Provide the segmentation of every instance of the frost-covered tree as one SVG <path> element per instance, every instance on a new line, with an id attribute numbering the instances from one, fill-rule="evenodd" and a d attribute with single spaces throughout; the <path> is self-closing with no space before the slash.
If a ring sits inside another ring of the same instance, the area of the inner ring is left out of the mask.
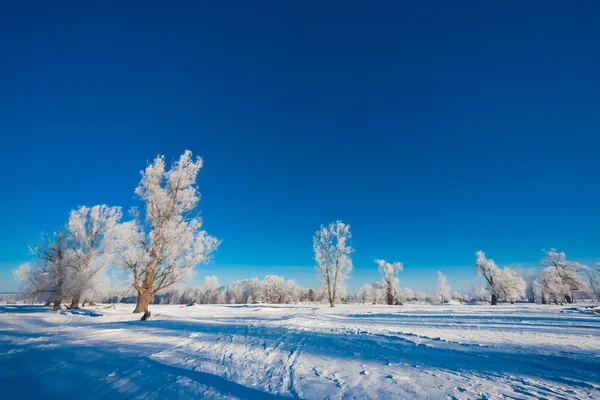
<path id="1" fill-rule="evenodd" d="M 352 263 L 350 255 L 353 250 L 348 243 L 351 237 L 350 226 L 340 221 L 336 221 L 327 226 L 321 225 L 320 229 L 316 232 L 313 238 L 313 246 L 320 280 L 323 288 L 326 293 L 328 302 L 330 307 L 334 307 L 337 299 L 342 297 L 343 285 L 344 280 L 348 277 L 352 269 Z"/>
<path id="2" fill-rule="evenodd" d="M 255 277 L 244 281 L 245 290 L 244 295 L 244 303 L 252 304 L 254 302 L 258 301 L 259 296 L 260 280 Z"/>
<path id="3" fill-rule="evenodd" d="M 400 303 L 404 303 L 408 301 L 412 301 L 415 297 L 413 290 L 407 287 L 405 287 L 405 288 L 398 292 L 398 299 Z"/>
<path id="4" fill-rule="evenodd" d="M 45 301 L 52 299 L 54 311 L 60 310 L 62 301 L 72 294 L 74 285 L 71 272 L 76 261 L 71 246 L 70 237 L 66 228 L 61 228 L 49 236 L 43 235 L 36 246 L 29 249 L 37 258 L 36 264 L 24 263 L 14 272 L 14 276 L 25 283 L 23 290 L 33 297 L 44 297 Z"/>
<path id="5" fill-rule="evenodd" d="M 569 287 L 564 282 L 557 269 L 552 267 L 546 267 L 540 273 L 536 282 L 536 296 L 542 304 L 546 304 L 549 300 L 558 305 L 565 298 L 565 294 L 569 293 Z"/>
<path id="6" fill-rule="evenodd" d="M 445 275 L 440 271 L 438 271 L 438 282 L 439 294 L 442 300 L 443 303 L 443 301 L 447 301 L 451 299 L 451 288 L 447 283 L 447 279 Z"/>
<path id="7" fill-rule="evenodd" d="M 219 241 L 202 230 L 202 220 L 193 214 L 200 199 L 195 183 L 198 172 L 202 166 L 202 159 L 198 157 L 194 159 L 190 151 L 186 151 L 168 171 L 165 167 L 165 160 L 163 156 L 159 156 L 142 171 L 142 178 L 135 192 L 144 204 L 144 218 L 134 211 L 133 220 L 116 226 L 112 231 L 111 250 L 118 256 L 117 263 L 130 273 L 138 298 L 135 313 L 146 311 L 151 300 L 156 293 L 179 282 L 188 277 L 195 266 L 206 262 L 219 245 Z"/>
<path id="8" fill-rule="evenodd" d="M 481 276 L 486 280 L 491 297 L 491 305 L 497 305 L 498 299 L 498 293 L 497 286 L 496 277 L 498 273 L 499 269 L 495 263 L 492 259 L 487 259 L 484 252 L 480 250 L 476 252 L 477 259 L 476 262 L 476 273 Z"/>
<path id="9" fill-rule="evenodd" d="M 525 296 L 526 288 L 526 282 L 517 272 L 507 267 L 500 270 L 492 259 L 486 259 L 484 251 L 477 251 L 476 272 L 485 278 L 491 297 L 491 305 L 497 305 L 498 300 L 513 302 L 517 301 Z M 475 296 L 478 298 L 481 296 Z"/>
<path id="10" fill-rule="evenodd" d="M 68 224 L 72 239 L 74 253 L 76 260 L 73 273 L 74 287 L 70 308 L 78 308 L 83 292 L 87 292 L 90 297 L 98 278 L 98 273 L 111 262 L 110 255 L 106 250 L 103 241 L 106 233 L 115 227 L 122 215 L 120 207 L 111 207 L 104 205 L 98 205 L 90 208 L 83 206 L 71 211 Z"/>
<path id="11" fill-rule="evenodd" d="M 367 284 L 365 284 L 360 288 L 358 296 L 361 303 L 361 304 L 365 304 L 368 300 L 370 295 L 371 289 L 371 285 Z"/>
<path id="12" fill-rule="evenodd" d="M 422 302 L 426 301 L 428 296 L 427 293 L 420 291 L 415 293 L 415 297 L 416 301 L 421 302 Z"/>
<path id="13" fill-rule="evenodd" d="M 260 285 L 259 290 L 259 295 L 262 302 L 273 304 L 279 304 L 283 303 L 286 296 L 286 287 L 285 282 L 283 277 L 279 276 L 271 275 L 267 275 L 263 280 Z"/>
<path id="14" fill-rule="evenodd" d="M 400 262 L 389 263 L 382 259 L 378 259 L 374 261 L 378 264 L 379 271 L 383 273 L 383 283 L 385 287 L 387 304 L 391 305 L 395 304 L 398 298 L 398 291 L 399 279 L 396 275 L 398 272 L 403 270 L 403 264 Z"/>
<path id="15" fill-rule="evenodd" d="M 452 300 L 458 301 L 462 301 L 463 300 L 463 296 L 458 290 L 454 290 L 451 295 Z"/>
<path id="16" fill-rule="evenodd" d="M 597 263 L 597 271 L 595 271 L 591 268 L 584 266 L 582 269 L 588 279 L 591 294 L 595 297 L 598 302 L 600 302 L 600 263 Z"/>
<path id="17" fill-rule="evenodd" d="M 239 281 L 235 281 L 229 285 L 228 290 L 229 303 L 234 304 L 238 304 L 243 302 L 244 294 L 244 287 L 243 282 L 238 280 Z"/>
<path id="18" fill-rule="evenodd" d="M 386 294 L 385 287 L 382 283 L 378 282 L 376 282 L 371 285 L 370 296 L 371 299 L 373 304 L 377 304 L 380 302 L 385 300 Z"/>
<path id="19" fill-rule="evenodd" d="M 200 289 L 199 293 L 200 297 L 197 302 L 201 304 L 217 304 L 218 290 L 219 287 L 218 278 L 214 275 L 211 276 L 206 276 Z"/>
<path id="20" fill-rule="evenodd" d="M 535 303 L 536 299 L 535 283 L 537 278 L 538 272 L 533 269 L 529 269 L 525 270 L 518 271 L 519 273 L 524 280 L 526 284 L 525 297 L 528 302 Z"/>
<path id="21" fill-rule="evenodd" d="M 497 292 L 499 300 L 505 301 L 513 303 L 522 299 L 526 293 L 526 282 L 517 272 L 507 267 L 505 267 L 499 271 L 496 277 L 497 288 Z"/>
<path id="22" fill-rule="evenodd" d="M 473 285 L 471 288 L 471 297 L 477 301 L 488 301 L 489 299 L 486 294 L 485 289 L 483 286 L 477 285 Z"/>
<path id="23" fill-rule="evenodd" d="M 582 277 L 577 274 L 586 267 L 577 262 L 567 261 L 565 252 L 557 252 L 554 247 L 549 250 L 544 252 L 546 256 L 540 263 L 543 269 L 554 268 L 558 274 L 552 274 L 548 273 L 541 282 L 551 282 L 554 286 L 556 277 L 561 281 L 559 285 L 551 288 L 545 288 L 554 292 L 559 286 L 563 291 L 559 296 L 558 301 L 562 301 L 562 297 L 569 303 L 573 303 L 575 293 L 580 292 L 586 292 L 587 288 L 585 282 Z M 551 276 L 553 277 L 549 281 L 545 280 Z M 553 295 L 550 296 L 555 300 Z"/>

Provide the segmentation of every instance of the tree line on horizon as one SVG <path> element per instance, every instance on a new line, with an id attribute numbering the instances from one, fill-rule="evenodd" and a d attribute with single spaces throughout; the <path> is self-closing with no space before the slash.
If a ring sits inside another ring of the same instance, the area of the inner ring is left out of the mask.
<path id="1" fill-rule="evenodd" d="M 235 282 L 226 287 L 218 285 L 216 277 L 208 277 L 200 288 L 175 288 L 177 284 L 189 277 L 196 266 L 210 261 L 221 241 L 202 230 L 202 221 L 197 215 L 196 208 L 200 198 L 196 185 L 196 178 L 203 161 L 186 150 L 168 170 L 163 156 L 157 156 L 141 173 L 142 177 L 135 191 L 143 208 L 131 208 L 129 221 L 123 221 L 122 208 L 103 205 L 90 207 L 82 206 L 71 212 L 66 224 L 49 235 L 43 235 L 37 244 L 29 248 L 36 261 L 23 264 L 13 272 L 22 283 L 21 292 L 33 300 L 44 301 L 58 311 L 64 303 L 69 308 L 76 308 L 90 301 L 107 301 L 113 298 L 136 300 L 135 313 L 147 312 L 150 302 L 169 304 L 176 302 L 205 304 L 262 302 L 271 303 L 295 303 L 305 301 L 322 301 L 333 307 L 338 301 L 396 305 L 410 301 L 427 301 L 435 305 L 453 300 L 466 301 L 466 295 L 451 291 L 443 274 L 438 272 L 438 293 L 432 296 L 405 288 L 400 291 L 398 274 L 404 267 L 401 262 L 374 261 L 382 275 L 382 281 L 363 286 L 358 293 L 346 293 L 344 283 L 353 269 L 350 225 L 337 221 L 320 227 L 313 236 L 314 257 L 321 286 L 316 290 L 299 288 L 294 281 L 271 275 L 261 281 L 256 278 Z M 565 253 L 551 249 L 546 252 L 539 273 L 520 273 L 508 267 L 500 268 L 481 251 L 476 252 L 475 272 L 484 278 L 485 285 L 472 288 L 469 300 L 488 301 L 493 305 L 503 302 L 529 301 L 543 303 L 569 303 L 586 296 L 600 301 L 600 262 L 597 270 L 567 259 Z M 108 289 L 107 270 L 111 266 L 130 283 L 127 289 Z"/>

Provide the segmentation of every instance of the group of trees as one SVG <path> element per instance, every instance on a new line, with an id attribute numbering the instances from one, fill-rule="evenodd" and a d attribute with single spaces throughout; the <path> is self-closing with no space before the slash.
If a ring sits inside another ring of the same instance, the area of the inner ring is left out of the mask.
<path id="1" fill-rule="evenodd" d="M 422 292 L 413 293 L 409 288 L 399 289 L 399 280 L 396 273 L 403 270 L 403 264 L 398 262 L 392 264 L 382 260 L 375 260 L 383 274 L 382 281 L 363 285 L 357 294 L 345 300 L 351 302 L 396 305 L 401 305 L 406 301 L 426 302 L 432 304 L 438 304 L 450 301 L 473 302 L 489 301 L 494 306 L 501 302 L 508 302 L 512 303 L 520 301 L 537 302 L 542 304 L 555 303 L 553 304 L 571 303 L 577 299 L 592 298 L 600 302 L 600 262 L 596 271 L 580 263 L 567 260 L 564 252 L 558 252 L 553 248 L 544 252 L 545 256 L 540 263 L 542 270 L 538 272 L 533 270 L 519 271 L 508 267 L 500 268 L 492 259 L 488 259 L 483 251 L 476 251 L 475 273 L 484 278 L 485 286 L 473 285 L 468 293 L 462 294 L 457 290 L 452 291 L 445 275 L 438 270 L 438 290 L 433 296 Z"/>
<path id="2" fill-rule="evenodd" d="M 80 301 L 88 299 L 93 300 L 99 290 L 107 286 L 107 279 L 105 274 L 101 273 L 103 266 L 109 263 L 111 255 L 106 249 L 107 235 L 116 225 L 121 217 L 121 209 L 117 207 L 109 207 L 105 205 L 100 205 L 89 208 L 84 206 L 70 212 L 68 223 L 64 227 L 58 229 L 51 235 L 43 235 L 37 245 L 29 249 L 36 257 L 36 262 L 22 264 L 14 273 L 16 278 L 24 282 L 23 291 L 32 296 L 53 304 L 54 310 L 60 310 L 62 302 L 69 302 L 68 307 L 73 308 L 79 307 Z"/>
<path id="3" fill-rule="evenodd" d="M 134 312 L 146 312 L 151 301 L 167 303 L 292 303 L 300 301 L 326 301 L 332 308 L 339 300 L 400 305 L 407 301 L 427 301 L 434 303 L 465 299 L 488 300 L 495 306 L 499 301 L 513 302 L 525 299 L 542 303 L 572 303 L 576 298 L 591 295 L 600 301 L 600 279 L 597 271 L 579 263 L 567 260 L 565 253 L 550 249 L 541 263 L 542 269 L 539 273 L 521 273 L 508 267 L 500 268 L 481 251 L 476 252 L 475 270 L 485 281 L 487 292 L 481 287 L 474 287 L 469 295 L 463 295 L 457 291 L 452 292 L 444 274 L 438 272 L 438 293 L 432 296 L 406 288 L 400 290 L 398 274 L 404 267 L 400 261 L 391 263 L 381 259 L 375 260 L 383 281 L 363 286 L 358 293 L 348 295 L 343 284 L 353 269 L 350 226 L 340 221 L 321 226 L 313 236 L 314 256 L 321 285 L 318 290 L 300 288 L 292 281 L 271 274 L 261 281 L 255 278 L 234 282 L 227 286 L 219 286 L 216 277 L 207 277 L 202 286 L 179 289 L 174 286 L 190 276 L 195 266 L 208 262 L 221 242 L 202 229 L 202 221 L 195 210 L 201 197 L 195 185 L 198 172 L 202 166 L 202 160 L 186 150 L 168 170 L 163 156 L 158 156 L 141 172 L 142 178 L 135 191 L 142 205 L 142 209 L 132 208 L 129 221 L 122 221 L 122 208 L 103 205 L 91 207 L 83 206 L 71 211 L 68 222 L 50 235 L 43 235 L 38 244 L 30 248 L 37 261 L 21 265 L 13 274 L 23 282 L 23 292 L 32 298 L 45 301 L 58 311 L 66 301 L 69 308 L 78 308 L 80 303 L 107 297 L 100 293 L 108 287 L 107 266 L 114 266 L 124 273 L 134 294 L 112 290 L 108 298 L 133 299 L 137 302 Z"/>
<path id="4" fill-rule="evenodd" d="M 207 276 L 201 286 L 172 287 L 155 294 L 152 300 L 154 304 L 250 304 L 259 303 L 282 304 L 294 304 L 300 302 L 316 301 L 323 298 L 322 294 L 315 294 L 314 290 L 299 287 L 294 280 L 285 280 L 282 276 L 268 275 L 261 281 L 257 278 L 238 280 L 228 285 L 220 285 L 216 276 Z M 112 289 L 104 296 L 103 301 L 109 303 L 130 303 L 138 300 L 131 288 L 123 289 Z"/>
<path id="5" fill-rule="evenodd" d="M 53 235 L 43 236 L 38 245 L 31 249 L 36 258 L 36 262 L 21 265 L 15 273 L 16 277 L 26 283 L 24 289 L 32 296 L 53 302 L 55 311 L 60 309 L 62 302 L 69 298 L 71 307 L 78 307 L 80 299 L 99 288 L 98 279 L 110 264 L 124 271 L 137 294 L 137 303 L 134 313 L 147 311 L 149 303 L 157 293 L 185 279 L 196 265 L 206 262 L 219 245 L 219 241 L 202 230 L 202 221 L 194 212 L 200 198 L 195 184 L 197 175 L 202 166 L 202 158 L 193 158 L 191 151 L 186 151 L 168 170 L 163 156 L 159 156 L 142 171 L 142 178 L 135 192 L 143 205 L 142 211 L 132 208 L 130 221 L 121 222 L 122 215 L 120 207 L 97 206 L 89 208 L 84 206 L 72 211 L 67 225 L 56 230 Z"/>

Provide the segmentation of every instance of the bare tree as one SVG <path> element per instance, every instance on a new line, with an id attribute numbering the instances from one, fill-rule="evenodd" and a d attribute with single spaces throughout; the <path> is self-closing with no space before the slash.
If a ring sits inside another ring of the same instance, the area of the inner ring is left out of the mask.
<path id="1" fill-rule="evenodd" d="M 134 287 L 139 295 L 134 313 L 145 312 L 154 295 L 163 289 L 171 286 L 188 276 L 196 265 L 206 263 L 219 245 L 219 241 L 202 230 L 202 219 L 191 215 L 200 199 L 195 185 L 197 174 L 202 166 L 202 159 L 198 157 L 194 160 L 190 151 L 186 151 L 170 169 L 166 171 L 164 157 L 159 156 L 142 171 L 142 178 L 135 192 L 144 203 L 145 219 L 141 219 L 138 212 L 133 210 L 133 220 L 119 225 L 112 230 L 111 249 L 117 256 L 117 263 L 130 272 Z"/>
<path id="2" fill-rule="evenodd" d="M 340 221 L 336 221 L 326 226 L 322 225 L 313 238 L 313 246 L 315 254 L 315 260 L 317 263 L 317 269 L 321 283 L 328 296 L 329 306 L 334 307 L 337 300 L 341 293 L 343 281 L 347 278 L 352 269 L 352 262 L 350 258 L 350 253 L 354 250 L 347 244 L 351 237 L 350 226 Z"/>

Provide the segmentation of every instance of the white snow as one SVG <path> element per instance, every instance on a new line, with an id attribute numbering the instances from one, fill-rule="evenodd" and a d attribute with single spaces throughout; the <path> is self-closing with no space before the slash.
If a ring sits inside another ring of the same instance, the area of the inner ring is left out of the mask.
<path id="1" fill-rule="evenodd" d="M 106 305 L 56 313 L 43 306 L 0 305 L 0 382 L 2 399 L 62 398 L 67 399 L 139 398 L 150 399 L 223 398 L 268 399 L 300 398 L 419 399 L 460 399 L 529 398 L 585 399 L 600 398 L 600 315 L 557 306 L 518 305 L 482 306 L 471 305 L 339 306 L 333 309 L 318 305 L 151 306 L 152 319 L 142 322 L 132 311 L 135 306 L 119 304 L 114 307 Z"/>

